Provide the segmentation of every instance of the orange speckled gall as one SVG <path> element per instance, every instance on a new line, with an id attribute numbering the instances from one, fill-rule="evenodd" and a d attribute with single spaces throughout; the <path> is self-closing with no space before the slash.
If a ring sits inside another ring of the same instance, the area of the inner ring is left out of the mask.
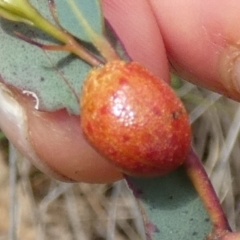
<path id="1" fill-rule="evenodd" d="M 112 61 L 101 67 L 93 69 L 87 77 L 82 90 L 80 100 L 81 122 L 81 126 L 86 137 L 95 149 L 124 172 L 129 175 L 143 177 L 159 176 L 169 173 L 181 165 L 184 161 L 190 148 L 191 136 L 191 130 L 187 113 L 183 104 L 169 85 L 153 75 L 145 68 L 138 63 L 134 62 L 127 63 L 123 61 Z"/>

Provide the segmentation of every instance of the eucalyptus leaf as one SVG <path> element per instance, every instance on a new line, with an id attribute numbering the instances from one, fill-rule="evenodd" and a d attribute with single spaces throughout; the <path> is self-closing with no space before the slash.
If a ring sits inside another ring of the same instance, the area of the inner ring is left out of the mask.
<path id="1" fill-rule="evenodd" d="M 100 1 L 98 0 L 67 0 L 69 1 L 63 0 L 55 0 L 58 16 L 60 22 L 63 27 L 72 34 L 80 39 L 88 42 L 92 42 L 92 38 L 91 34 L 92 30 L 97 34 L 102 35 L 104 27 Z"/>
<path id="2" fill-rule="evenodd" d="M 0 47 L 0 73 L 1 77 L 5 82 L 14 86 L 27 92 L 33 92 L 39 98 L 39 110 L 54 111 L 65 107 L 70 113 L 79 114 L 79 106 L 78 97 L 81 91 L 81 86 L 86 76 L 91 68 L 89 65 L 80 59 L 66 52 L 54 51 L 46 51 L 17 38 L 13 33 L 15 31 L 34 40 L 44 44 L 61 44 L 42 32 L 28 25 L 21 23 L 13 22 L 0 18 L 0 36 L 1 40 Z M 54 22 L 48 6 L 48 1 L 42 0 L 32 0 L 31 3 L 42 15 L 50 21 Z M 72 29 L 76 28 L 77 32 L 80 25 L 73 22 Z M 92 7 L 91 1 L 82 1 L 88 4 Z M 100 21 L 98 16 L 96 13 L 97 21 Z M 58 10 L 61 10 L 61 6 L 58 6 Z"/>
<path id="3" fill-rule="evenodd" d="M 143 212 L 146 211 L 146 217 L 150 222 L 148 226 L 150 233 L 152 229 L 152 240 L 203 240 L 211 232 L 212 226 L 206 211 L 198 195 L 183 169 L 178 169 L 178 170 L 166 176 L 148 179 L 128 178 L 128 182 L 136 197 L 140 199 L 140 204 L 143 205 Z"/>

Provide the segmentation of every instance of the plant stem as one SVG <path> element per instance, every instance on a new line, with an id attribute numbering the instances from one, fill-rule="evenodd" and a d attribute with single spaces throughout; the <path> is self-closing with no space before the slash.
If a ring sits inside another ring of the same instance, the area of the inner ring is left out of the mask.
<path id="1" fill-rule="evenodd" d="M 93 66 L 97 66 L 103 63 L 99 61 L 99 60 L 90 53 L 82 46 L 76 41 L 74 37 L 65 31 L 58 27 L 52 24 L 47 20 L 35 9 L 31 12 L 35 14 L 31 17 L 34 19 L 34 25 L 40 29 L 44 30 L 45 32 L 61 42 L 63 42 L 65 45 L 63 50 L 67 50 L 75 54 L 88 63 Z M 92 39 L 92 42 L 99 51 L 103 57 L 108 61 L 117 60 L 120 58 L 114 49 L 105 37 L 96 33 L 86 21 L 85 19 L 80 17 L 79 20 L 84 23 L 85 23 L 85 27 L 89 33 Z M 77 6 L 73 4 L 73 11 L 80 13 Z M 69 5 L 70 3 L 74 4 L 70 0 Z M 78 16 L 82 16 L 79 13 Z"/>
<path id="2" fill-rule="evenodd" d="M 69 0 L 68 3 L 71 6 L 72 10 L 78 19 L 84 26 L 85 29 L 89 36 L 92 40 L 92 42 L 94 45 L 105 59 L 108 61 L 118 60 L 120 59 L 116 51 L 115 50 L 104 36 L 101 34 L 96 33 L 83 16 L 80 9 L 77 6 L 74 0 Z"/>
<path id="3" fill-rule="evenodd" d="M 213 224 L 214 232 L 221 231 L 231 231 L 231 229 L 228 223 L 225 213 L 224 213 L 221 205 L 214 189 L 201 162 L 193 150 L 194 149 L 191 149 L 188 157 L 184 164 L 184 166 L 188 175 L 196 189 L 208 213 L 212 223 Z"/>
<path id="4" fill-rule="evenodd" d="M 106 38 L 103 37 L 93 33 L 92 38 L 94 44 L 97 48 L 103 57 L 108 61 L 110 61 L 119 60 L 120 58 L 119 56 L 111 45 Z"/>
<path id="5" fill-rule="evenodd" d="M 63 50 L 68 50 L 78 56 L 82 59 L 87 62 L 91 65 L 93 66 L 97 66 L 101 64 L 101 63 L 98 59 L 93 56 L 82 46 L 69 34 L 68 33 L 63 31 L 52 24 L 45 19 L 39 14 L 39 15 L 36 19 L 35 26 L 43 30 L 50 35 L 61 42 L 65 43 L 65 49 L 63 45 Z"/>
<path id="6" fill-rule="evenodd" d="M 28 17 L 33 23 L 33 25 L 43 31 L 59 41 L 65 44 L 64 46 L 59 46 L 59 50 L 68 51 L 72 52 L 73 53 L 88 63 L 93 66 L 97 66 L 103 63 L 100 61 L 94 56 L 90 53 L 82 46 L 75 40 L 75 38 L 64 30 L 61 29 L 51 23 L 42 16 L 33 6 L 29 4 L 24 7 L 27 8 Z"/>
<path id="7" fill-rule="evenodd" d="M 45 49 L 59 51 L 68 51 L 76 55 L 86 62 L 93 66 L 98 66 L 108 61 L 119 60 L 120 58 L 115 50 L 111 45 L 105 36 L 101 33 L 95 32 L 91 25 L 87 21 L 82 14 L 75 2 L 71 0 L 67 1 L 71 6 L 73 11 L 83 25 L 86 32 L 91 42 L 98 50 L 100 54 L 105 60 L 100 60 L 100 58 L 89 51 L 83 46 L 79 43 L 77 39 L 66 30 L 62 28 L 58 20 L 54 0 L 49 0 L 49 7 L 56 24 L 56 26 L 43 17 L 38 10 L 34 8 L 28 0 L 22 0 L 10 2 L 0 0 L 0 16 L 13 21 L 17 21 L 26 23 L 39 29 L 61 42 L 63 45 L 50 46 L 35 42 L 34 40 L 29 40 L 27 37 L 23 36 L 22 37 L 20 33 L 16 34 L 22 38 L 22 39 L 34 44 L 39 47 L 43 46 Z"/>

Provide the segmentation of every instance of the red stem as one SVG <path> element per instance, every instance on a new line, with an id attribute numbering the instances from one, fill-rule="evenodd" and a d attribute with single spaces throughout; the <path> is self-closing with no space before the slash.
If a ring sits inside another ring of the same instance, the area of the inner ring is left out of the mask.
<path id="1" fill-rule="evenodd" d="M 184 166 L 188 175 L 196 189 L 208 213 L 210 218 L 213 225 L 214 231 L 231 231 L 231 229 L 228 223 L 225 213 L 224 213 L 221 205 L 214 189 L 201 162 L 198 157 L 193 150 L 192 148 L 187 159 L 184 164 Z"/>

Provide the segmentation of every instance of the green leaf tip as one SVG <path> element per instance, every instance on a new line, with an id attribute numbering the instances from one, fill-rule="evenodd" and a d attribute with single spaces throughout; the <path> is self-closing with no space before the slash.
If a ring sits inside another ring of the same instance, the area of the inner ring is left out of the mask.
<path id="1" fill-rule="evenodd" d="M 34 23 L 33 18 L 36 12 L 36 11 L 27 0 L 0 0 L 0 16 L 7 19 L 12 21 L 23 22 L 30 25 L 34 25 Z"/>
<path id="2" fill-rule="evenodd" d="M 0 16 L 11 21 L 22 22 L 40 29 L 48 34 L 53 37 L 62 42 L 66 42 L 67 40 L 66 34 L 59 29 L 59 28 L 55 26 L 49 21 L 42 16 L 34 6 L 30 4 L 31 3 L 27 0 L 0 0 Z"/>

